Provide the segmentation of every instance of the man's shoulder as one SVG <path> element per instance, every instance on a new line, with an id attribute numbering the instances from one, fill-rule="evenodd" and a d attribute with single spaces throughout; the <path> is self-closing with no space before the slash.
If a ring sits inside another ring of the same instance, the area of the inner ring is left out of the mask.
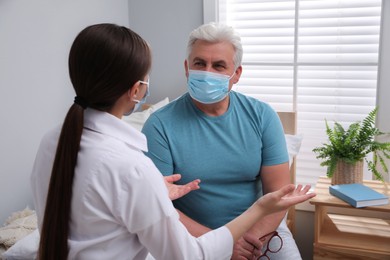
<path id="1" fill-rule="evenodd" d="M 234 97 L 235 102 L 245 107 L 251 107 L 259 109 L 263 111 L 267 111 L 272 110 L 274 109 L 267 103 L 263 101 L 247 95 L 234 91 L 231 92 Z"/>

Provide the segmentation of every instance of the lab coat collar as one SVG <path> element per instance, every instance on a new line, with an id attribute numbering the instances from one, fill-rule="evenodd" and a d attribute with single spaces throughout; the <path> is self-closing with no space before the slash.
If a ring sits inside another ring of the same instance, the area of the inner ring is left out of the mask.
<path id="1" fill-rule="evenodd" d="M 87 108 L 84 112 L 84 127 L 89 129 L 120 140 L 130 145 L 143 151 L 147 152 L 147 143 L 146 136 L 141 132 L 124 121 L 120 119 L 109 113 Z"/>

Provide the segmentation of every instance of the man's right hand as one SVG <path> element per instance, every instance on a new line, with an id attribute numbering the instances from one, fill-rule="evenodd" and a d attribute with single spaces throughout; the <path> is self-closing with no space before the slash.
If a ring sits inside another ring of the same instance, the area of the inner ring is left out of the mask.
<path id="1" fill-rule="evenodd" d="M 257 259 L 261 254 L 261 250 L 263 246 L 263 242 L 259 240 L 257 236 L 254 235 L 247 232 L 236 242 L 233 248 L 233 253 L 231 259 L 232 260 L 240 260 L 253 259 Z"/>

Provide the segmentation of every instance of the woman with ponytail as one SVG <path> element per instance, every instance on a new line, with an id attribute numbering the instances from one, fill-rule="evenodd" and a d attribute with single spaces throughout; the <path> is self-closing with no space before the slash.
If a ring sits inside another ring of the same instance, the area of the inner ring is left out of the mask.
<path id="1" fill-rule="evenodd" d="M 69 54 L 69 74 L 75 93 L 75 99 L 68 112 L 62 125 L 48 132 L 42 140 L 35 161 L 31 177 L 33 196 L 38 218 L 38 223 L 41 236 L 37 259 L 143 259 L 147 258 L 164 259 L 229 259 L 235 241 L 260 218 L 268 214 L 280 211 L 311 198 L 315 194 L 308 194 L 308 187 L 295 187 L 291 185 L 262 197 L 245 212 L 225 226 L 210 232 L 198 238 L 192 237 L 179 221 L 179 217 L 170 200 L 184 195 L 192 190 L 199 188 L 196 180 L 183 186 L 177 186 L 170 183 L 180 177 L 167 177 L 165 180 L 149 158 L 142 153 L 147 150 L 146 137 L 121 119 L 123 115 L 127 115 L 136 110 L 144 101 L 149 92 L 149 73 L 151 66 L 151 52 L 147 43 L 137 34 L 128 28 L 112 24 L 97 24 L 88 27 L 80 32 L 74 41 Z"/>

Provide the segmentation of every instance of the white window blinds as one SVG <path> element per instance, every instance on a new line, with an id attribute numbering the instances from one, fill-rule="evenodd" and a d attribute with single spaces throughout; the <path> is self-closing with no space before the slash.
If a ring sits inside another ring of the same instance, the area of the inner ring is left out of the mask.
<path id="1" fill-rule="evenodd" d="M 297 111 L 298 119 L 298 133 L 305 135 L 297 160 L 297 183 L 314 185 L 319 175 L 325 175 L 326 169 L 320 166 L 320 161 L 316 159 L 312 149 L 327 141 L 325 133 L 325 118 L 330 122 L 337 121 L 345 126 L 355 121 L 363 119 L 376 105 L 376 96 L 381 9 L 381 0 L 229 0 L 219 0 L 217 7 L 217 19 L 234 27 L 241 34 L 244 51 L 243 64 L 243 73 L 239 83 L 234 88 L 235 90 L 269 103 L 278 111 Z M 365 178 L 370 179 L 371 175 L 366 171 Z"/>

